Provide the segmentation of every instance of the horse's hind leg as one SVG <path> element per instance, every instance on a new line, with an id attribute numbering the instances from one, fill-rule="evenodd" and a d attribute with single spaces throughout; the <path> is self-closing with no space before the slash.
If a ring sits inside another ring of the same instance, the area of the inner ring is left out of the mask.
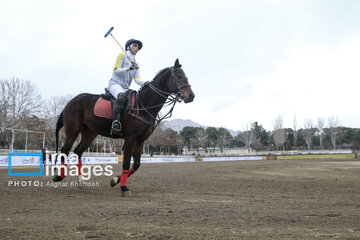
<path id="1" fill-rule="evenodd" d="M 96 137 L 98 135 L 93 132 L 85 125 L 84 128 L 81 133 L 81 140 L 77 147 L 75 148 L 74 153 L 78 155 L 78 162 L 79 176 L 81 175 L 81 171 L 82 163 L 81 157 L 84 151 L 91 145 L 92 142 Z"/>
<path id="2" fill-rule="evenodd" d="M 70 135 L 66 134 L 66 137 L 64 146 L 61 150 L 61 153 L 64 153 L 67 157 L 69 153 L 71 148 L 77 137 L 78 133 L 76 135 L 74 134 Z M 63 180 L 66 176 L 65 175 L 65 171 L 66 165 L 65 163 L 66 159 L 60 159 L 61 162 L 60 175 L 61 176 L 55 175 L 53 179 L 55 182 Z"/>
<path id="3" fill-rule="evenodd" d="M 72 146 L 81 130 L 82 126 L 80 124 L 76 124 L 68 123 L 65 122 L 64 127 L 65 125 L 65 133 L 66 137 L 65 138 L 65 142 L 63 148 L 61 149 L 61 153 L 64 153 L 67 157 L 69 153 L 72 147 Z M 61 163 L 60 176 L 55 175 L 53 179 L 55 182 L 63 180 L 66 176 L 65 175 L 65 170 L 63 165 L 67 165 L 65 163 L 65 159 L 60 159 Z M 65 115 L 64 118 L 65 120 Z"/>

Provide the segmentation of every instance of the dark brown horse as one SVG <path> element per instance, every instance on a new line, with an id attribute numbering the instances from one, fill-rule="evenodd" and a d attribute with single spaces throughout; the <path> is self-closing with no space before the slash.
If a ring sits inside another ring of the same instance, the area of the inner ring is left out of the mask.
<path id="1" fill-rule="evenodd" d="M 192 102 L 195 96 L 189 84 L 188 80 L 177 59 L 172 67 L 166 68 L 160 71 L 149 85 L 141 88 L 138 93 L 135 102 L 135 108 L 123 116 L 122 120 L 124 144 L 123 148 L 124 152 L 123 171 L 121 175 L 111 180 L 111 186 L 115 186 L 119 182 L 124 196 L 131 194 L 127 186 L 127 178 L 131 176 L 140 166 L 140 158 L 142 153 L 144 141 L 151 135 L 160 120 L 158 114 L 164 104 L 172 103 L 174 107 L 176 102 L 182 100 L 186 103 Z M 84 151 L 90 146 L 92 142 L 99 134 L 106 137 L 111 137 L 110 134 L 112 119 L 95 116 L 93 111 L 95 103 L 100 96 L 91 94 L 84 93 L 76 96 L 66 105 L 59 117 L 56 128 L 56 152 L 58 149 L 58 139 L 59 131 L 64 125 L 66 138 L 61 152 L 68 155 L 77 136 L 81 133 L 81 141 L 74 151 L 80 159 Z M 53 181 L 59 181 L 65 177 L 55 176 Z M 132 156 L 135 163 L 130 170 L 130 162 Z M 171 108 L 170 115 L 173 108 Z"/>

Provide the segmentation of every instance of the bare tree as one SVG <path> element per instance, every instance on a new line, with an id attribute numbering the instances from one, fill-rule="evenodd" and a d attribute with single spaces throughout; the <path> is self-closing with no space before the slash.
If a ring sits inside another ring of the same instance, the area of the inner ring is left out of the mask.
<path id="1" fill-rule="evenodd" d="M 253 133 L 249 127 L 249 126 L 247 123 L 244 127 L 243 133 L 242 131 L 238 136 L 239 140 L 245 144 L 245 146 L 248 150 L 249 153 L 250 151 L 250 146 L 253 142 L 254 141 L 254 137 Z M 250 123 L 250 127 L 252 124 L 253 123 Z"/>
<path id="2" fill-rule="evenodd" d="M 48 101 L 46 101 L 44 110 L 43 114 L 45 115 L 44 117 L 47 121 L 48 127 L 55 130 L 55 126 L 58 118 L 60 114 L 66 105 L 73 97 L 74 96 L 68 95 L 64 96 L 55 96 L 51 97 Z"/>
<path id="3" fill-rule="evenodd" d="M 205 147 L 207 139 L 207 136 L 204 128 L 198 127 L 197 129 L 196 127 L 195 134 L 195 138 L 197 145 L 202 147 L 203 148 Z M 197 148 L 198 154 L 199 152 L 199 148 Z"/>
<path id="4" fill-rule="evenodd" d="M 32 121 L 38 119 L 35 115 L 41 112 L 43 101 L 36 87 L 29 81 L 22 80 L 13 77 L 8 80 L 0 80 L 0 137 L 3 148 L 4 147 L 9 144 L 11 132 L 5 128 L 27 129 L 30 125 L 41 127 L 38 125 L 33 125 Z M 28 129 L 31 130 L 36 130 L 34 129 Z"/>
<path id="5" fill-rule="evenodd" d="M 41 96 L 36 87 L 28 80 L 21 80 L 14 77 L 8 80 L 0 80 L 0 108 L 1 123 L 2 127 L 15 128 L 21 128 L 27 118 L 37 114 L 41 112 L 43 105 L 43 101 Z"/>
<path id="6" fill-rule="evenodd" d="M 57 121 L 60 114 L 64 108 L 66 104 L 70 101 L 72 97 L 71 95 L 66 95 L 68 96 L 54 96 L 49 99 L 45 102 L 43 112 L 42 110 L 42 115 L 46 122 L 46 126 L 47 130 L 46 132 L 47 140 L 47 145 L 50 149 L 55 147 L 55 130 Z M 59 146 L 64 142 L 65 138 L 64 132 L 64 128 L 62 128 L 59 135 L 59 141 L 60 145 Z M 78 137 L 74 143 L 74 146 L 77 146 L 81 139 L 79 135 Z"/>
<path id="7" fill-rule="evenodd" d="M 325 132 L 324 133 L 325 122 L 323 118 L 319 118 L 317 124 L 317 128 L 319 136 L 320 144 L 320 148 L 323 149 L 323 140 Z"/>
<path id="8" fill-rule="evenodd" d="M 274 129 L 273 134 L 274 142 L 278 149 L 281 146 L 284 151 L 285 149 L 285 148 L 284 144 L 286 140 L 286 134 L 285 130 L 283 126 L 283 118 L 280 114 L 274 121 Z"/>
<path id="9" fill-rule="evenodd" d="M 330 136 L 333 148 L 334 149 L 336 149 L 336 140 L 338 135 L 340 131 L 340 121 L 337 117 L 333 116 L 330 116 L 328 119 L 328 130 L 327 130 Z"/>
<path id="10" fill-rule="evenodd" d="M 313 137 L 315 131 L 313 123 L 311 119 L 308 119 L 304 121 L 304 127 L 302 133 L 303 136 L 308 148 L 309 151 L 311 148 Z"/>
<path id="11" fill-rule="evenodd" d="M 293 143 L 293 145 L 296 149 L 297 143 L 298 131 L 297 126 L 297 122 L 295 114 L 294 115 L 294 124 L 293 128 L 294 134 Z"/>

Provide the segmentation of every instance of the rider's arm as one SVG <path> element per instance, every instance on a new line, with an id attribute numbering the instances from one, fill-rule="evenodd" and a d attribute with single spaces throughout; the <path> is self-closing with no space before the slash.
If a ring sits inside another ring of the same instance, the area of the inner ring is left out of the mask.
<path id="1" fill-rule="evenodd" d="M 135 74 L 134 79 L 134 80 L 138 85 L 143 86 L 144 84 L 144 80 L 143 82 L 140 76 L 140 72 L 138 68 Z"/>
<path id="2" fill-rule="evenodd" d="M 122 68 L 121 66 L 125 65 L 123 64 L 125 60 L 124 53 L 121 53 L 118 57 L 115 64 L 114 70 L 116 73 L 120 73 L 124 72 L 129 71 L 129 68 L 128 67 Z"/>

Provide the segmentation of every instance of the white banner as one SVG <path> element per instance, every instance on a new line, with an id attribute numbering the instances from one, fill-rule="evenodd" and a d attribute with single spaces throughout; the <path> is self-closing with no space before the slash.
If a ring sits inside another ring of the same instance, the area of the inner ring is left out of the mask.
<path id="1" fill-rule="evenodd" d="M 12 156 L 12 166 L 30 166 L 39 165 L 39 156 Z M 176 158 L 166 157 L 162 158 L 156 157 L 154 158 L 146 157 L 141 159 L 141 163 L 150 163 L 173 162 L 194 162 L 197 160 L 193 157 L 187 158 Z M 82 157 L 82 164 L 118 164 L 118 157 Z M 253 160 L 262 160 L 262 156 L 248 156 L 244 157 L 206 157 L 202 160 L 206 162 L 225 161 L 230 161 Z M 0 166 L 8 166 L 8 156 L 0 156 Z M 70 162 L 68 158 L 67 163 L 71 165 L 71 160 Z"/>
<path id="2" fill-rule="evenodd" d="M 8 166 L 8 156 L 0 156 L 0 166 Z"/>
<path id="3" fill-rule="evenodd" d="M 234 161 L 251 160 L 262 160 L 262 157 L 260 156 L 247 156 L 245 157 L 211 157 L 203 158 L 203 161 Z"/>
<path id="4" fill-rule="evenodd" d="M 116 157 L 82 157 L 82 163 L 85 164 L 118 164 L 118 158 Z"/>
<path id="5" fill-rule="evenodd" d="M 141 163 L 152 163 L 169 162 L 195 162 L 195 158 L 141 158 Z"/>
<path id="6" fill-rule="evenodd" d="M 11 166 L 40 166 L 40 156 L 12 156 L 11 159 Z"/>

